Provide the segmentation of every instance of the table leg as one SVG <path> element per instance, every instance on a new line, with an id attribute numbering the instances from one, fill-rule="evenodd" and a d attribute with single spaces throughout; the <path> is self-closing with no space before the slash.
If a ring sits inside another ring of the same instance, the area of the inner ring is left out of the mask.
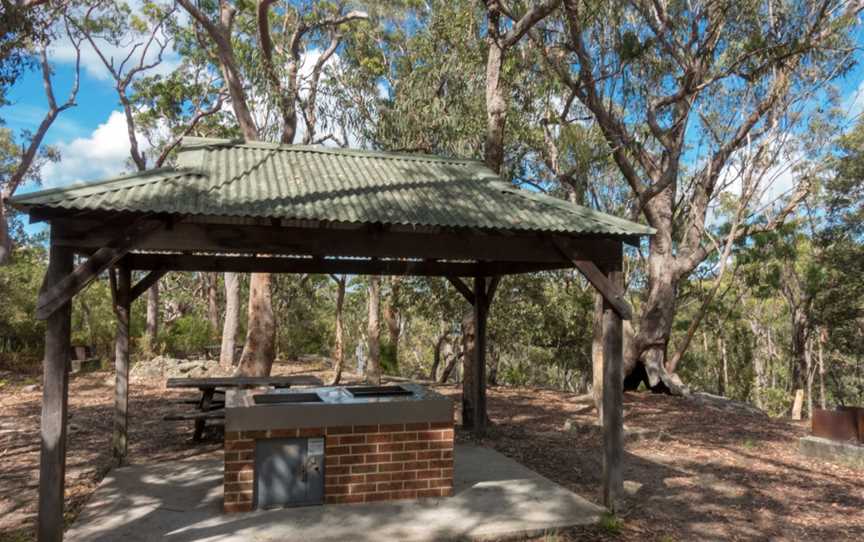
<path id="1" fill-rule="evenodd" d="M 215 388 L 207 388 L 202 391 L 202 397 L 198 408 L 204 413 L 209 412 L 215 391 Z M 195 420 L 195 430 L 193 439 L 196 443 L 202 440 L 206 420 L 202 418 Z"/>

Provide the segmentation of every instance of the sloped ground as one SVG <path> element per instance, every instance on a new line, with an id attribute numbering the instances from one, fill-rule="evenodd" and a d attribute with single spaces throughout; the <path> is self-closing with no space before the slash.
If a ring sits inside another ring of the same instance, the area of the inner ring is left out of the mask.
<path id="1" fill-rule="evenodd" d="M 647 394 L 628 394 L 625 398 L 625 422 L 630 428 L 649 429 L 647 438 L 627 444 L 625 476 L 627 495 L 618 518 L 599 526 L 550 535 L 541 540 L 864 540 L 864 471 L 809 460 L 797 455 L 797 439 L 806 429 L 787 422 L 725 412 L 677 398 Z M 497 388 L 489 390 L 489 409 L 494 426 L 482 442 L 594 502 L 600 502 L 600 432 L 591 425 L 595 416 L 590 403 L 572 394 L 543 390 Z M 36 509 L 38 478 L 40 391 L 26 391 L 14 382 L 0 389 L 0 540 L 31 540 Z M 67 474 L 67 521 L 71 521 L 109 467 L 113 376 L 106 372 L 73 377 L 70 387 L 70 431 Z M 192 444 L 190 424 L 162 422 L 163 414 L 181 408 L 173 402 L 192 393 L 164 390 L 161 379 L 134 379 L 130 392 L 130 458 L 137 463 L 220 453 L 221 443 L 217 434 L 207 443 Z M 327 382 L 327 373 L 309 365 L 278 364 L 273 374 L 314 373 Z M 451 386 L 439 390 L 458 398 L 458 390 Z"/>

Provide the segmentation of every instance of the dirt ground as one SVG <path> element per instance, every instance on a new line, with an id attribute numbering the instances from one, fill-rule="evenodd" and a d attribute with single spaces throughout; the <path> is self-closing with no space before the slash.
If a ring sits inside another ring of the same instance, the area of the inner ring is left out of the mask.
<path id="1" fill-rule="evenodd" d="M 748 415 L 735 415 L 683 399 L 649 394 L 625 395 L 625 426 L 649 430 L 647 436 L 627 444 L 625 456 L 625 499 L 620 513 L 601 525 L 549 535 L 540 540 L 661 540 L 864 540 L 864 471 L 807 459 L 797 455 L 797 438 L 806 432 L 805 426 Z M 595 415 L 589 401 L 571 394 L 549 390 L 492 388 L 488 398 L 492 428 L 482 444 L 490 446 L 594 502 L 600 502 L 601 467 L 600 432 L 592 426 Z M 32 540 L 37 501 L 39 444 L 40 390 L 25 391 L 24 382 L 8 382 L 0 390 L 0 541 Z M 101 372 L 75 376 L 71 379 L 67 482 L 67 523 L 71 522 L 111 465 L 110 447 L 113 374 Z M 162 422 L 163 415 L 181 408 L 176 402 L 192 393 L 165 389 L 162 380 L 134 379 L 130 388 L 130 460 L 138 464 L 221 452 L 221 438 L 217 431 L 204 443 L 191 443 L 191 422 Z M 309 365 L 279 364 L 273 374 L 314 373 L 327 382 L 327 373 Z M 458 389 L 444 385 L 439 391 L 458 398 Z M 458 433 L 459 440 L 469 440 L 469 435 Z"/>

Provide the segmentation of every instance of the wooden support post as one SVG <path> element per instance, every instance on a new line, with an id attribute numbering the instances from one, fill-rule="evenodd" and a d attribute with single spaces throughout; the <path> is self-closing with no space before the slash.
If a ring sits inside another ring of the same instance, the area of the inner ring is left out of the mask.
<path id="1" fill-rule="evenodd" d="M 117 267 L 116 281 L 115 304 L 114 308 L 117 321 L 117 327 L 115 343 L 115 405 L 113 439 L 113 455 L 118 464 L 123 464 L 126 460 L 128 444 L 128 395 L 130 319 L 131 297 L 131 270 L 125 266 Z"/>
<path id="2" fill-rule="evenodd" d="M 43 393 L 41 423 L 41 440 L 37 537 L 40 542 L 59 541 L 63 538 L 67 411 L 68 407 L 68 381 L 70 357 L 71 317 L 71 301 L 68 300 L 47 318 L 46 327 L 45 350 L 43 362 Z M 44 283 L 46 288 L 54 285 L 73 270 L 73 250 L 51 244 L 50 260 Z M 52 226 L 52 239 L 57 235 Z"/>
<path id="3" fill-rule="evenodd" d="M 473 428 L 475 436 L 482 437 L 487 426 L 485 361 L 486 351 L 486 335 L 489 304 L 489 299 L 486 287 L 486 277 L 479 276 L 474 279 L 474 305 L 475 345 L 474 358 L 472 399 L 473 415 Z"/>
<path id="4" fill-rule="evenodd" d="M 623 328 L 621 315 L 615 306 L 608 299 L 604 299 L 603 308 L 603 372 L 602 407 L 603 431 L 603 503 L 613 514 L 616 509 L 616 503 L 623 491 L 623 476 L 622 472 L 623 444 Z M 621 260 L 623 247 L 619 244 L 618 250 L 619 261 L 607 267 L 607 278 L 620 291 L 623 285 L 623 278 Z"/>

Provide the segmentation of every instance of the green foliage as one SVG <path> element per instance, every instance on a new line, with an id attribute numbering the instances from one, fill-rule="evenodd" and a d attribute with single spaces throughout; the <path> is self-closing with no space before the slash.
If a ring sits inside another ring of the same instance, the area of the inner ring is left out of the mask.
<path id="1" fill-rule="evenodd" d="M 50 19 L 50 10 L 40 6 L 32 7 L 14 0 L 0 0 L 0 106 L 7 105 L 6 94 L 9 87 L 14 84 L 21 74 L 37 65 L 35 50 L 49 39 L 51 31 L 49 23 Z"/>
<path id="2" fill-rule="evenodd" d="M 396 348 L 390 343 L 385 341 L 380 345 L 381 366 L 384 374 L 393 374 L 398 375 L 399 371 Z"/>
<path id="3" fill-rule="evenodd" d="M 212 343 L 213 331 L 208 321 L 195 316 L 183 316 L 174 321 L 164 336 L 165 348 L 168 353 L 174 356 L 183 357 L 201 355 Z"/>
<path id="4" fill-rule="evenodd" d="M 45 250 L 38 246 L 17 248 L 13 253 L 11 264 L 0 267 L 0 331 L 0 353 L 4 352 L 21 351 L 41 353 L 44 334 L 44 323 L 34 318 L 37 294 L 39 290 L 46 263 Z"/>
<path id="5" fill-rule="evenodd" d="M 73 303 L 72 334 L 72 344 L 87 345 L 94 349 L 95 353 L 106 359 L 112 359 L 113 355 L 116 330 L 116 322 L 111 300 L 110 287 L 106 279 L 95 281 L 87 288 L 76 296 Z M 141 308 L 133 304 L 132 325 L 137 323 L 135 309 Z M 136 325 L 132 331 L 141 328 Z"/>
<path id="6" fill-rule="evenodd" d="M 762 409 L 771 416 L 783 416 L 787 414 L 791 407 L 792 399 L 790 393 L 781 388 L 771 387 L 765 390 L 762 397 Z"/>
<path id="7" fill-rule="evenodd" d="M 864 401 L 864 343 L 861 330 L 864 257 L 864 122 L 836 143 L 824 167 L 792 171 L 798 180 L 806 173 L 817 191 L 807 202 L 812 211 L 795 213 L 787 225 L 760 231 L 768 222 L 761 208 L 748 211 L 747 226 L 759 232 L 736 245 L 719 289 L 678 369 L 690 386 L 760 405 L 773 416 L 786 413 L 792 400 L 795 308 L 805 307 L 808 348 L 825 354 L 827 403 Z M 666 38 L 683 43 L 708 31 L 704 16 L 718 14 L 724 28 L 704 68 L 712 82 L 692 95 L 693 112 L 685 119 L 685 159 L 677 171 L 672 250 L 680 253 L 699 165 L 730 138 L 741 118 L 766 96 L 777 68 L 796 61 L 789 83 L 789 96 L 804 97 L 813 84 L 845 74 L 851 63 L 848 19 L 833 20 L 831 40 L 811 51 L 801 32 L 812 15 L 811 2 L 769 4 L 764 2 L 723 0 L 710 10 L 693 10 L 687 2 L 666 3 L 669 31 L 658 34 L 632 4 L 589 1 L 579 13 L 599 69 L 609 73 L 598 82 L 612 111 L 625 111 L 624 126 L 653 153 L 662 145 L 648 126 L 644 104 L 670 94 L 682 80 L 681 64 L 668 53 Z M 351 145 L 481 158 L 486 134 L 486 12 L 482 3 L 465 0 L 351 2 L 370 17 L 339 28 L 343 39 L 334 58 L 324 67 L 316 110 L 321 131 Z M 509 51 L 501 71 L 507 101 L 504 178 L 513 183 L 622 215 L 637 211 L 630 187 L 624 182 L 606 136 L 562 81 L 548 72 L 541 46 L 565 57 L 576 76 L 580 60 L 574 56 L 563 10 L 557 11 Z M 573 271 L 507 276 L 499 285 L 489 322 L 489 373 L 504 385 L 547 386 L 585 392 L 591 375 L 593 290 Z M 171 72 L 135 77 L 130 94 L 137 126 L 154 150 L 186 131 L 198 110 L 221 106 L 225 90 L 213 47 L 186 17 L 168 17 L 164 29 L 180 59 Z M 399 359 L 382 318 L 382 362 L 385 373 L 427 377 L 439 342 L 458 353 L 466 302 L 445 279 L 408 277 L 401 282 Z M 329 356 L 333 349 L 335 286 L 329 276 L 277 276 L 272 283 L 278 357 L 288 360 L 307 354 Z M 45 264 L 44 238 L 28 237 L 19 216 L 12 212 L 12 234 L 19 247 L 10 266 L 0 268 L 0 338 L 13 338 L 0 347 L 38 357 L 44 326 L 31 317 Z M 162 280 L 162 335 L 154 350 L 193 356 L 219 342 L 219 322 L 210 323 L 205 289 L 212 278 L 200 273 L 171 273 Z M 255 24 L 256 2 L 239 1 L 232 38 L 241 74 L 264 138 L 275 139 L 281 121 L 274 112 L 275 98 L 263 75 Z M 818 164 L 837 126 L 836 92 L 825 84 L 823 105 L 807 110 L 797 98 L 784 97 L 777 125 L 794 127 L 792 148 L 757 165 L 768 169 L 795 154 Z M 81 16 L 89 4 L 73 6 L 75 21 L 114 45 L 149 32 L 174 4 L 148 1 L 142 4 L 102 3 L 87 22 Z M 102 276 L 77 297 L 73 307 L 73 341 L 95 346 L 100 355 L 111 356 L 115 329 L 107 280 Z M 0 25 L 13 29 L 0 37 L 0 95 L 32 62 L 32 49 L 44 37 L 40 19 L 23 19 L 7 0 L 3 0 Z M 347 3 L 304 0 L 273 6 L 273 40 L 283 45 L 301 20 L 308 28 L 302 43 L 306 53 L 322 52 L 333 36 L 315 23 L 346 8 Z M 670 352 L 678 347 L 712 288 L 721 261 L 713 253 L 677 286 Z M 355 348 L 366 341 L 366 278 L 351 277 L 344 302 L 346 367 L 353 369 Z M 731 188 L 711 201 L 714 219 L 707 227 L 718 240 L 729 233 L 740 196 Z M 639 307 L 647 298 L 647 270 L 643 253 L 629 252 L 625 265 L 629 299 Z M 19 161 L 21 143 L 30 136 L 0 128 L 0 184 L 5 183 Z M 238 131 L 232 115 L 219 111 L 197 125 L 192 135 L 236 138 Z M 144 330 L 144 300 L 133 304 L 132 334 L 139 347 Z M 37 185 L 40 166 L 58 155 L 45 147 L 25 180 Z M 285 76 L 289 57 L 282 46 L 275 52 L 277 69 Z M 660 108 L 656 122 L 668 129 L 674 108 Z M 209 16 L 218 16 L 218 1 L 198 2 Z M 620 532 L 620 518 L 607 516 L 604 530 Z M 529 3 L 515 2 L 511 12 L 523 13 Z M 769 126 L 762 120 L 754 130 L 768 134 Z M 241 299 L 248 295 L 248 282 L 242 279 Z M 241 342 L 247 316 L 241 309 Z"/>
<path id="8" fill-rule="evenodd" d="M 599 527 L 607 534 L 615 536 L 621 534 L 623 527 L 623 520 L 614 514 L 606 512 L 602 515 L 598 523 Z"/>

